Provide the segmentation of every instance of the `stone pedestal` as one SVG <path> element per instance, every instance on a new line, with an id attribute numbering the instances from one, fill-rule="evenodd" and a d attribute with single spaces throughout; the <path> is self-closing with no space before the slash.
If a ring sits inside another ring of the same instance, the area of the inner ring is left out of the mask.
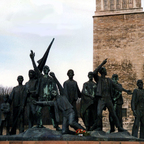
<path id="1" fill-rule="evenodd" d="M 27 141 L 143 141 L 143 139 L 139 139 L 130 135 L 128 132 L 119 132 L 108 134 L 102 131 L 95 131 L 89 132 L 89 135 L 87 136 L 79 136 L 75 134 L 66 134 L 62 135 L 61 132 L 56 131 L 45 128 L 31 128 L 18 135 L 2 136 L 0 136 L 0 142 L 3 141 L 22 141 L 20 142 Z"/>

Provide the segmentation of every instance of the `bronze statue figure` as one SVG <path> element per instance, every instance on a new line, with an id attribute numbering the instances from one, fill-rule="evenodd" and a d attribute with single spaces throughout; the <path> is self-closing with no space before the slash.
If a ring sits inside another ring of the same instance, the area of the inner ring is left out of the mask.
<path id="1" fill-rule="evenodd" d="M 98 117 L 91 129 L 92 130 L 96 129 L 98 130 L 102 130 L 102 110 L 103 112 L 104 108 L 108 108 L 109 112 L 110 113 L 119 132 L 124 131 L 125 131 L 121 126 L 117 116 L 114 110 L 113 104 L 111 98 L 113 93 L 112 92 L 112 88 L 114 88 L 121 92 L 122 91 L 126 91 L 124 92 L 130 93 L 130 91 L 125 89 L 119 85 L 114 83 L 110 78 L 106 78 L 107 72 L 105 67 L 101 67 L 107 62 L 107 59 L 106 59 L 94 70 L 93 75 L 94 73 L 94 79 L 97 83 L 97 90 L 96 95 L 100 97 L 99 101 L 98 102 L 98 106 L 97 115 Z M 100 75 L 102 76 L 98 76 L 98 73 L 102 74 Z"/>
<path id="2" fill-rule="evenodd" d="M 37 109 L 36 105 L 35 105 L 31 102 L 34 100 L 38 100 L 38 80 L 36 76 L 36 74 L 34 70 L 29 70 L 29 80 L 25 85 L 25 89 L 26 97 L 25 95 L 26 100 L 25 101 L 27 109 L 27 113 L 28 121 L 29 128 L 32 128 L 34 124 L 34 121 L 36 121 L 37 125 L 38 128 L 39 126 L 39 122 L 37 114 Z"/>
<path id="3" fill-rule="evenodd" d="M 89 131 L 91 126 L 93 125 L 95 120 L 96 120 L 97 116 L 97 105 L 98 99 L 96 97 L 96 87 L 97 87 L 95 82 L 93 80 L 93 72 L 89 72 L 88 75 L 89 81 L 85 82 L 83 85 L 82 93 L 81 102 L 81 116 L 86 127 L 86 130 Z"/>
<path id="4" fill-rule="evenodd" d="M 18 85 L 19 86 L 14 87 L 10 95 L 10 104 L 13 103 L 13 123 L 12 128 L 10 134 L 16 134 L 16 129 L 18 126 L 19 130 L 19 134 L 20 133 L 24 132 L 24 109 L 23 105 L 24 97 L 24 85 L 22 84 L 24 79 L 23 80 L 23 75 L 22 77 L 21 75 L 17 77 Z"/>
<path id="5" fill-rule="evenodd" d="M 69 70 L 68 70 L 67 74 L 69 78 L 68 80 L 64 82 L 63 86 L 64 88 L 64 92 L 68 100 L 73 107 L 75 114 L 75 119 L 78 123 L 78 113 L 76 107 L 76 103 L 77 99 L 81 97 L 81 94 L 78 86 L 76 81 L 73 79 L 74 73 L 75 72 L 71 69 Z"/>
<path id="6" fill-rule="evenodd" d="M 38 100 L 41 101 L 48 101 L 53 100 L 53 98 L 51 94 L 51 91 L 54 90 L 58 91 L 56 84 L 53 79 L 49 75 L 50 70 L 48 66 L 45 65 L 43 68 L 44 75 L 40 73 L 40 72 L 34 60 L 35 55 L 32 50 L 29 57 L 31 58 L 33 65 L 34 69 L 38 77 Z M 53 127 L 57 129 L 55 130 L 61 130 L 58 125 L 58 124 L 55 119 L 54 108 L 53 106 L 49 106 L 48 108 L 49 110 L 50 116 L 52 120 Z M 39 121 L 39 127 L 43 127 L 42 124 L 42 114 L 41 112 L 42 108 L 41 106 L 37 106 L 37 114 Z"/>
<path id="7" fill-rule="evenodd" d="M 40 85 L 41 85 L 40 89 L 41 93 L 41 98 L 43 98 L 38 100 L 41 101 L 50 101 L 54 99 L 53 95 L 51 93 L 52 90 L 54 90 L 58 92 L 58 90 L 56 84 L 51 76 L 49 76 L 49 74 L 50 70 L 48 66 L 44 66 L 43 71 L 44 74 L 42 78 L 41 76 L 41 80 Z M 55 116 L 54 106 L 50 106 L 48 107 L 50 116 L 52 121 L 53 127 L 57 129 L 55 130 L 59 130 L 57 131 L 61 130 L 60 127 L 59 127 L 57 122 Z"/>
<path id="8" fill-rule="evenodd" d="M 9 135 L 10 125 L 9 126 L 10 118 L 10 108 L 9 99 L 9 95 L 4 95 L 4 96 L 3 100 L 4 98 L 4 103 L 2 103 L 0 107 L 1 111 L 0 116 L 1 117 L 0 120 L 0 135 L 2 135 L 4 126 L 6 126 L 6 135 Z"/>
<path id="9" fill-rule="evenodd" d="M 121 128 L 122 126 L 123 128 L 122 115 L 122 109 L 123 101 L 122 92 L 118 91 L 117 89 L 113 88 L 112 91 L 113 95 L 112 93 L 112 100 L 114 109 L 117 116 L 119 120 Z M 114 125 L 115 127 L 113 119 L 109 113 L 110 130 L 110 133 L 115 131 Z M 118 82 L 119 79 L 117 74 L 113 74 L 112 77 L 112 81 L 116 84 L 120 85 L 121 87 L 123 86 L 119 83 Z"/>
<path id="10" fill-rule="evenodd" d="M 140 126 L 140 138 L 144 138 L 144 95 L 143 82 L 142 80 L 138 80 L 137 83 L 138 88 L 136 89 L 134 89 L 132 97 L 131 106 L 133 113 L 133 114 L 135 117 L 134 125 L 133 126 L 132 131 L 132 135 L 136 137 L 138 137 L 139 124 Z"/>

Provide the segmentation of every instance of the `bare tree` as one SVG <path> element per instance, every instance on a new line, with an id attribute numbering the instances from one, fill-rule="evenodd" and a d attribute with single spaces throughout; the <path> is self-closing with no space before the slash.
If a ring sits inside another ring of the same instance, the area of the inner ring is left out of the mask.
<path id="1" fill-rule="evenodd" d="M 12 91 L 12 87 L 6 87 L 0 86 L 0 105 L 3 101 L 3 96 L 8 94 L 9 96 Z"/>

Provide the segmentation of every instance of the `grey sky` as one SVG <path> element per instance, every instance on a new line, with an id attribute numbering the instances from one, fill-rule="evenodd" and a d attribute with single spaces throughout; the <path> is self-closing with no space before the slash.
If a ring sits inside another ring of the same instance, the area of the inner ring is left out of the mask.
<path id="1" fill-rule="evenodd" d="M 75 74 L 74 78 L 78 83 L 81 89 L 82 85 L 87 79 L 87 73 L 92 70 L 93 42 L 93 21 L 92 16 L 94 15 L 95 7 L 95 0 L 78 0 L 80 1 L 74 0 L 69 1 L 65 0 L 40 0 L 1 0 L 0 11 L 1 22 L 0 29 L 0 50 L 1 48 L 0 57 L 0 84 L 4 86 L 13 86 L 17 85 L 17 75 L 24 75 L 24 83 L 28 81 L 28 70 L 33 68 L 29 56 L 30 50 L 33 50 L 36 54 L 35 60 L 40 59 L 44 53 L 52 38 L 56 38 L 51 49 L 47 62 L 50 68 L 56 75 L 62 84 L 67 78 L 66 74 L 68 69 L 74 69 Z"/>

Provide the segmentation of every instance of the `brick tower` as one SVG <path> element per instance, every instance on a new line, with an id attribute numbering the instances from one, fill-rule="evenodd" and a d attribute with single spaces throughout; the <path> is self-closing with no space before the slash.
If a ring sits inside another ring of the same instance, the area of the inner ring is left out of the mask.
<path id="1" fill-rule="evenodd" d="M 104 60 L 106 58 L 108 58 L 108 62 L 106 65 L 108 71 L 108 75 L 110 76 L 114 73 L 118 73 L 122 83 L 126 83 L 126 79 L 129 86 L 133 85 L 134 80 L 140 79 L 144 79 L 144 14 L 143 10 L 141 6 L 141 0 L 96 0 L 96 9 L 95 14 L 93 17 L 93 68 L 96 68 L 98 64 Z"/>
<path id="2" fill-rule="evenodd" d="M 119 81 L 123 86 L 124 88 L 132 90 L 136 87 L 136 80 L 140 79 L 144 80 L 144 14 L 143 9 L 141 6 L 141 0 L 96 0 L 96 9 L 95 14 L 93 17 L 93 66 L 94 70 L 105 58 L 108 58 L 108 62 L 105 66 L 107 69 L 108 76 L 111 77 L 115 73 L 119 75 Z M 130 109 L 130 105 L 131 95 L 123 94 L 125 101 L 125 105 L 127 103 L 127 107 L 131 113 Z"/>

